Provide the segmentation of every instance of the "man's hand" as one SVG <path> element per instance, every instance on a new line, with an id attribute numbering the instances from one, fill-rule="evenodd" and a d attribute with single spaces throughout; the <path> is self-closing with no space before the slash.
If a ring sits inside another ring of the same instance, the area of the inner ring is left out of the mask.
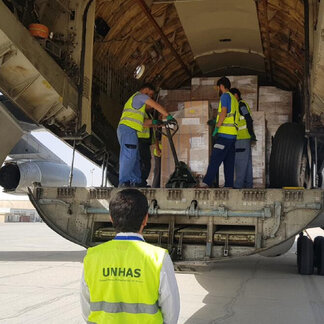
<path id="1" fill-rule="evenodd" d="M 207 124 L 212 127 L 214 127 L 216 124 L 216 119 L 211 119 L 207 121 Z"/>
<path id="2" fill-rule="evenodd" d="M 251 146 L 255 146 L 257 142 L 257 140 L 255 136 L 251 138 Z"/>
<path id="3" fill-rule="evenodd" d="M 171 121 L 175 120 L 174 117 L 170 114 L 169 114 L 166 119 L 168 120 L 166 121 Z"/>
<path id="4" fill-rule="evenodd" d="M 159 126 L 163 124 L 164 123 L 160 120 L 153 119 L 152 122 L 153 125 L 155 126 Z"/>
<path id="5" fill-rule="evenodd" d="M 217 128 L 216 126 L 212 134 L 212 137 L 215 137 L 217 134 L 219 130 L 218 126 Z"/>

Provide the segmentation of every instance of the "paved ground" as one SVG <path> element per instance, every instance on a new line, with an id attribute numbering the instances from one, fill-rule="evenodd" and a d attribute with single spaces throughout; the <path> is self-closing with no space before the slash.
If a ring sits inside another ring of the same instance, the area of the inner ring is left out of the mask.
<path id="1" fill-rule="evenodd" d="M 316 276 L 301 276 L 296 273 L 296 261 L 295 250 L 293 249 L 284 256 L 276 258 L 265 258 L 256 256 L 218 263 L 213 268 L 203 272 L 176 274 L 181 294 L 181 313 L 179 323 L 196 324 L 220 323 L 229 324 L 284 324 L 297 323 L 317 324 L 324 323 L 324 277 Z M 79 282 L 85 250 L 78 246 L 65 240 L 53 232 L 43 224 L 0 224 L 0 323 L 83 323 L 80 313 L 79 298 Z M 312 230 L 311 235 L 324 235 L 322 230 Z"/>

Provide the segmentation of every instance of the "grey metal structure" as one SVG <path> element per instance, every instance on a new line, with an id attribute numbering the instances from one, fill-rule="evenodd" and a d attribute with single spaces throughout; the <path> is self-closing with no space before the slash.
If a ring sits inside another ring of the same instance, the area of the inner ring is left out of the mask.
<path id="1" fill-rule="evenodd" d="M 149 212 L 150 216 L 149 223 L 144 232 L 144 236 L 147 241 L 167 248 L 180 266 L 182 262 L 200 262 L 207 263 L 222 258 L 247 255 L 262 252 L 281 245 L 276 254 L 284 253 L 291 245 L 291 240 L 300 232 L 309 226 L 316 220 L 323 222 L 323 190 L 287 189 L 271 189 L 263 190 L 255 189 L 243 190 L 221 189 L 142 189 L 150 204 Z M 35 187 L 29 194 L 32 202 L 43 220 L 55 231 L 71 241 L 86 247 L 92 246 L 113 238 L 115 234 L 109 216 L 109 201 L 118 189 L 108 188 L 47 188 Z"/>
<path id="2" fill-rule="evenodd" d="M 96 0 L 80 1 L 76 0 L 54 1 L 34 0 L 38 8 L 38 20 L 49 27 L 56 37 L 56 41 L 33 38 L 15 10 L 11 10 L 4 1 L 0 1 L 0 90 L 26 116 L 34 123 L 50 129 L 93 160 L 104 165 L 107 174 L 113 174 L 118 181 L 118 143 L 112 121 L 118 124 L 120 113 L 118 106 L 137 83 L 134 79 L 126 83 L 124 72 L 113 71 L 114 61 L 97 62 L 93 57 L 96 8 Z M 213 189 L 142 189 L 150 204 L 150 220 L 144 234 L 147 241 L 168 248 L 174 260 L 181 264 L 191 262 L 209 262 L 222 258 L 261 253 L 271 255 L 278 255 L 288 250 L 297 234 L 311 226 L 324 226 L 323 203 L 323 191 L 319 189 L 306 190 L 296 189 L 257 189 L 251 190 Z M 109 220 L 109 202 L 116 189 L 107 188 L 43 187 L 37 185 L 28 191 L 30 198 L 43 220 L 54 230 L 65 238 L 86 247 L 98 244 L 114 237 L 114 231 Z M 190 38 L 195 55 L 206 73 L 213 69 L 215 61 L 235 68 L 241 58 L 248 57 L 253 67 L 263 70 L 263 55 L 260 42 L 257 15 L 253 0 L 236 3 L 247 8 L 249 27 L 246 34 L 240 33 L 239 38 L 220 50 L 214 48 L 226 27 L 219 28 L 220 21 L 213 16 L 210 21 L 204 18 L 209 16 L 211 6 L 226 21 L 231 12 L 225 7 L 215 5 L 215 1 L 208 0 L 199 5 L 201 12 L 199 25 L 193 26 L 190 20 L 186 21 L 187 13 L 184 2 L 176 5 L 186 34 Z M 312 155 L 311 144 L 307 145 L 309 169 L 313 169 L 313 186 L 317 187 L 318 153 L 324 156 L 323 131 L 324 98 L 323 23 L 324 2 L 304 0 L 305 8 L 316 4 L 316 16 L 305 19 L 305 30 L 310 30 L 305 34 L 306 64 L 312 62 L 311 66 L 305 65 L 304 85 L 299 84 L 298 93 L 304 96 L 306 122 L 315 111 L 319 128 L 307 129 L 307 136 L 316 135 Z M 13 117 L 6 107 L 0 106 L 0 136 L 7 139 L 0 144 L 0 162 L 2 163 L 24 134 L 20 119 Z M 203 30 L 208 22 L 221 34 L 205 33 L 205 37 L 194 36 L 199 27 Z M 228 29 L 234 36 L 238 35 L 243 25 L 239 24 Z M 111 107 L 108 121 L 103 119 L 102 110 Z M 97 86 L 104 96 L 92 95 L 93 85 Z M 212 59 L 215 55 L 231 59 L 229 63 Z M 132 47 L 124 47 L 125 52 L 130 51 Z M 196 17 L 196 10 L 188 8 Z M 235 12 L 241 15 L 240 6 Z M 292 164 L 294 170 L 301 166 Z M 258 5 L 268 1 L 256 1 Z M 139 54 L 139 64 L 143 60 Z M 287 41 L 288 48 L 292 45 Z"/>

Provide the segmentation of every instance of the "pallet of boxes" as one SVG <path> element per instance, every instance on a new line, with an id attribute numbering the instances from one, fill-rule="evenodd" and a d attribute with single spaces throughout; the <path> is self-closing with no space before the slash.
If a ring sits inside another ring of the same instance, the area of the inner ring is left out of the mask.
<path id="1" fill-rule="evenodd" d="M 207 124 L 208 119 L 216 118 L 219 101 L 219 96 L 216 85 L 219 78 L 192 78 L 191 89 L 169 90 L 160 90 L 159 101 L 177 120 L 179 124 L 179 130 L 173 138 L 175 147 L 179 160 L 187 164 L 198 181 L 201 181 L 206 173 L 212 148 L 211 139 L 212 130 Z M 279 126 L 283 123 L 291 120 L 292 94 L 274 87 L 259 87 L 257 76 L 229 76 L 232 86 L 239 89 L 243 99 L 250 105 L 257 141 L 252 148 L 253 170 L 253 180 L 255 188 L 265 188 L 268 183 L 266 173 L 270 160 L 271 140 Z M 173 157 L 167 138 L 163 136 L 162 141 L 161 187 L 164 187 L 175 168 Z M 219 171 L 219 187 L 224 186 L 224 174 L 222 165 Z"/>

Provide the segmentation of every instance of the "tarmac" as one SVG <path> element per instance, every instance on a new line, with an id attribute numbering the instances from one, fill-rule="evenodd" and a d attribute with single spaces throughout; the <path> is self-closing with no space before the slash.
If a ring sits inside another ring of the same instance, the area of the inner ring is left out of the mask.
<path id="1" fill-rule="evenodd" d="M 218 262 L 214 266 L 191 273 L 176 273 L 181 299 L 181 311 L 178 323 L 195 324 L 284 324 L 297 323 L 317 324 L 324 323 L 324 277 L 316 275 L 302 276 L 297 273 L 296 264 L 295 245 L 288 253 L 281 257 L 269 258 L 254 256 Z M 66 240 L 55 233 L 44 224 L 36 223 L 0 223 L 0 323 L 83 323 L 79 301 L 79 289 L 83 258 L 86 253 L 85 249 Z M 324 235 L 324 231 L 320 229 L 307 230 L 311 236 Z"/>

